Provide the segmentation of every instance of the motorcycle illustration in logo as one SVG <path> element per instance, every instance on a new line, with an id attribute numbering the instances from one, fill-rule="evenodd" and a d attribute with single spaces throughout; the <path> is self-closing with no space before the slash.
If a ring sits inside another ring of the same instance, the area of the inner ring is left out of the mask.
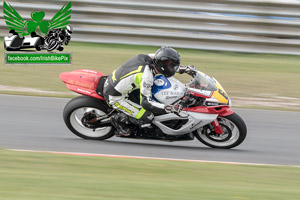
<path id="1" fill-rule="evenodd" d="M 73 29 L 69 24 L 71 17 L 71 2 L 63 6 L 54 16 L 50 21 L 44 20 L 45 15 L 45 11 L 35 12 L 31 13 L 31 20 L 25 21 L 13 7 L 4 1 L 3 6 L 3 10 L 5 21 L 7 25 L 10 30 L 9 32 L 11 35 L 4 37 L 4 48 L 8 51 L 15 51 L 30 48 L 34 48 L 38 51 L 43 50 L 51 51 L 56 50 L 63 51 L 64 48 L 63 45 L 68 45 L 71 39 L 71 35 L 73 31 Z M 24 37 L 29 36 L 31 37 Z"/>

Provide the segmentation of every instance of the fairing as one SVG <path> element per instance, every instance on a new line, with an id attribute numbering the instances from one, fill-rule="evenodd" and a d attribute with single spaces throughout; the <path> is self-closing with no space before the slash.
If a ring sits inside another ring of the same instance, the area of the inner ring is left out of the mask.
<path id="1" fill-rule="evenodd" d="M 98 95 L 96 91 L 101 76 L 106 76 L 102 73 L 94 70 L 80 69 L 81 70 L 77 70 L 70 72 L 64 72 L 60 74 L 60 79 L 66 84 L 67 88 L 77 93 L 93 97 L 95 98 L 104 100 L 103 96 Z"/>
<path id="2" fill-rule="evenodd" d="M 230 104 L 230 99 L 228 95 L 224 89 L 219 82 L 215 79 L 213 79 L 217 82 L 216 83 L 217 90 L 213 93 L 212 97 L 207 99 L 207 102 L 217 102 L 218 104 L 225 105 L 230 105 L 231 103 Z"/>
<path id="3" fill-rule="evenodd" d="M 231 109 L 229 105 L 224 105 L 220 106 L 200 106 L 185 108 L 183 108 L 183 111 L 196 112 L 203 113 L 218 114 L 218 116 L 227 116 L 233 114 L 233 110 Z"/>
<path id="4" fill-rule="evenodd" d="M 186 111 L 188 112 L 182 112 L 181 115 L 183 116 L 179 116 L 173 113 L 165 114 L 166 115 L 155 116 L 153 123 L 154 124 L 158 127 L 165 133 L 169 135 L 183 135 L 187 133 L 190 133 L 207 124 L 210 123 L 216 119 L 218 115 L 216 114 L 206 113 L 202 113 L 192 112 Z M 184 119 L 189 120 L 179 129 L 173 129 L 163 124 L 164 121 L 177 120 L 175 119 L 180 120 Z"/>
<path id="5" fill-rule="evenodd" d="M 215 81 L 212 78 L 205 74 L 199 71 L 197 71 L 195 75 L 191 81 L 189 82 L 191 83 L 186 84 L 187 88 L 187 91 L 195 96 L 206 98 L 210 98 L 217 89 Z"/>
<path id="6" fill-rule="evenodd" d="M 167 78 L 162 75 L 159 75 L 154 77 L 154 83 L 152 89 L 152 95 L 154 98 L 156 100 L 161 103 L 167 104 L 171 104 L 183 97 L 186 89 L 185 90 L 185 85 L 173 77 Z"/>
<path id="7" fill-rule="evenodd" d="M 197 71 L 196 76 L 192 79 L 190 83 L 187 84 L 187 91 L 196 96 L 206 98 L 207 105 L 211 106 L 214 105 L 230 105 L 230 101 L 229 97 L 224 89 L 221 85 L 216 79 L 212 78 L 205 74 L 199 71 Z"/>

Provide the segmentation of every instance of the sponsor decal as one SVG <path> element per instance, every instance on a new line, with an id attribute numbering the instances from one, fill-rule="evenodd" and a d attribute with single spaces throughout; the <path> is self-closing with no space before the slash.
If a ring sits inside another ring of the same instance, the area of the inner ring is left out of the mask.
<path id="1" fill-rule="evenodd" d="M 180 96 L 184 95 L 184 92 L 178 91 L 162 91 L 162 95 L 171 96 Z"/>
<path id="2" fill-rule="evenodd" d="M 75 84 L 76 86 L 85 87 L 83 88 L 93 89 L 93 84 L 83 83 L 85 82 L 76 81 Z"/>
<path id="3" fill-rule="evenodd" d="M 228 100 L 228 96 L 225 92 L 220 89 L 218 89 L 218 91 L 220 94 L 221 95 L 227 100 Z"/>
<path id="4" fill-rule="evenodd" d="M 209 106 L 215 106 L 220 105 L 216 102 L 208 102 L 207 100 L 206 105 Z"/>
<path id="5" fill-rule="evenodd" d="M 211 96 L 212 92 L 212 91 L 205 90 L 201 90 L 192 88 L 188 88 L 188 91 L 192 92 L 193 95 L 193 93 L 200 94 L 205 96 L 209 96 L 207 97 Z"/>
<path id="6" fill-rule="evenodd" d="M 89 91 L 78 88 L 77 91 L 89 94 L 91 94 L 91 92 Z"/>
<path id="7" fill-rule="evenodd" d="M 178 89 L 178 85 L 176 83 L 174 86 L 174 90 L 177 90 Z"/>
<path id="8" fill-rule="evenodd" d="M 74 80 L 70 79 L 66 82 L 69 84 L 74 84 Z"/>
<path id="9" fill-rule="evenodd" d="M 44 50 L 50 52 L 57 50 L 58 51 L 64 51 L 64 46 L 69 44 L 73 30 L 73 29 L 69 24 L 71 18 L 72 6 L 71 2 L 64 5 L 62 7 L 50 20 L 44 20 L 45 15 L 45 11 L 31 12 L 30 20 L 24 20 L 12 5 L 4 1 L 3 4 L 3 12 L 5 21 L 9 31 L 9 35 L 4 38 L 4 49 L 7 51 L 21 51 L 24 49 L 30 49 L 34 51 L 40 51 Z M 62 54 L 56 53 L 57 54 L 41 53 L 25 53 L 25 52 L 17 56 L 16 53 L 6 53 L 5 56 L 6 64 L 71 64 L 71 53 Z"/>
<path id="10" fill-rule="evenodd" d="M 85 69 L 82 71 L 90 73 L 97 74 L 97 71 Z"/>
<path id="11" fill-rule="evenodd" d="M 67 82 L 69 84 L 79 86 L 84 88 L 93 89 L 94 87 L 94 85 L 92 84 L 87 83 L 78 81 L 78 80 L 69 79 Z"/>
<path id="12" fill-rule="evenodd" d="M 163 86 L 165 84 L 164 80 L 160 79 L 156 79 L 154 82 L 155 85 L 159 86 Z"/>
<path id="13" fill-rule="evenodd" d="M 166 99 L 178 98 L 178 96 L 167 96 Z"/>

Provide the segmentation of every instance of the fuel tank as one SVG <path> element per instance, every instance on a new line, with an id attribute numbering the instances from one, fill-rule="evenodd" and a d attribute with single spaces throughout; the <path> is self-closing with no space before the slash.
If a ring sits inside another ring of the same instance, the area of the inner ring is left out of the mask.
<path id="1" fill-rule="evenodd" d="M 154 81 L 152 89 L 152 95 L 153 99 L 161 103 L 167 104 L 171 104 L 183 97 L 185 93 L 186 89 L 185 85 L 175 78 L 174 77 L 166 78 L 165 76 L 161 75 L 157 75 L 154 77 Z"/>

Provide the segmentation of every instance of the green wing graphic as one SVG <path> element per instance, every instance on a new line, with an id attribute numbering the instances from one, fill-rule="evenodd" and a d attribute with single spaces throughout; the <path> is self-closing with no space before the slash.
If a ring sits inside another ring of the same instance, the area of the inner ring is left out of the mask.
<path id="1" fill-rule="evenodd" d="M 9 4 L 7 4 L 4 0 L 3 5 L 3 10 L 4 16 L 6 23 L 7 24 L 9 29 L 11 30 L 13 29 L 22 37 L 26 35 L 28 35 L 29 34 L 25 32 L 26 28 L 26 27 L 25 23 L 23 19 L 13 7 Z"/>
<path id="2" fill-rule="evenodd" d="M 71 2 L 69 2 L 69 3 L 63 6 L 55 15 L 52 19 L 51 19 L 49 28 L 50 30 L 53 29 L 64 28 L 69 24 L 71 17 L 71 11 L 72 13 L 71 6 Z"/>

